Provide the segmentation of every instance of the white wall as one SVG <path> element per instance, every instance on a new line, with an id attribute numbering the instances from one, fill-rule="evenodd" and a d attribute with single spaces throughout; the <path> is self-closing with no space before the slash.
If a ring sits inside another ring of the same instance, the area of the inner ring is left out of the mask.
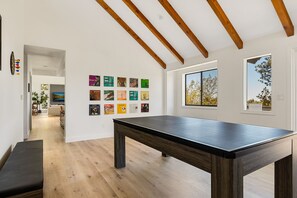
<path id="1" fill-rule="evenodd" d="M 183 71 L 175 72 L 171 71 L 182 67 L 178 65 L 170 65 L 168 68 L 168 75 L 171 76 L 175 73 L 175 85 L 174 94 L 176 98 L 174 105 L 174 111 L 176 115 L 207 118 L 230 122 L 243 123 L 289 129 L 291 126 L 290 120 L 291 112 L 291 88 L 290 84 L 291 76 L 291 49 L 297 46 L 297 36 L 287 37 L 283 32 L 248 42 L 244 42 L 244 49 L 238 50 L 235 46 L 230 48 L 224 49 L 210 54 L 208 59 L 199 57 L 187 60 L 184 67 L 199 64 L 210 61 L 218 60 L 218 79 L 219 83 L 218 96 L 218 106 L 217 110 L 201 108 L 184 108 L 181 103 L 182 95 L 181 84 L 182 86 L 181 76 Z M 272 53 L 272 113 L 263 115 L 243 113 L 243 62 L 245 58 Z M 168 89 L 172 89 L 172 85 L 168 84 Z"/>
<path id="2" fill-rule="evenodd" d="M 10 74 L 10 55 L 11 51 L 14 51 L 15 57 L 21 59 L 21 71 L 23 71 L 23 52 L 24 40 L 23 36 L 24 14 L 23 10 L 24 0 L 0 0 L 0 13 L 2 16 L 2 71 L 0 71 L 0 144 L 0 158 L 1 158 L 10 145 L 15 145 L 16 142 L 23 140 L 23 102 L 21 98 L 23 90 L 22 84 L 23 78 L 22 74 L 18 76 Z"/>
<path id="3" fill-rule="evenodd" d="M 26 24 L 25 35 L 25 40 L 26 44 L 31 45 L 66 50 L 66 76 L 65 99 L 67 104 L 66 109 L 66 141 L 72 141 L 108 137 L 113 136 L 113 125 L 112 118 L 117 117 L 139 116 L 145 114 L 130 114 L 123 116 L 103 116 L 105 115 L 91 117 L 88 115 L 89 95 L 88 77 L 90 74 L 120 76 L 129 77 L 146 78 L 150 78 L 150 113 L 144 115 L 158 115 L 163 113 L 163 83 L 162 76 L 164 71 L 160 66 L 130 35 L 93 0 L 87 0 L 83 1 L 79 0 L 26 0 L 25 9 L 26 14 L 25 17 Z"/>

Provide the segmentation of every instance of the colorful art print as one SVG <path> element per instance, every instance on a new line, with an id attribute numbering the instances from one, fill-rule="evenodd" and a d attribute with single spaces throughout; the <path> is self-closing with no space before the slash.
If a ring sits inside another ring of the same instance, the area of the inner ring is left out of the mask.
<path id="1" fill-rule="evenodd" d="M 130 78 L 130 87 L 133 88 L 138 88 L 138 79 L 136 78 Z"/>
<path id="2" fill-rule="evenodd" d="M 130 104 L 129 107 L 129 112 L 132 113 L 138 113 L 138 104 Z"/>
<path id="3" fill-rule="evenodd" d="M 89 107 L 89 115 L 92 116 L 100 115 L 100 105 L 96 105 L 90 104 Z"/>
<path id="4" fill-rule="evenodd" d="M 127 94 L 126 90 L 118 90 L 117 93 L 117 100 L 127 100 Z"/>
<path id="5" fill-rule="evenodd" d="M 43 91 L 47 91 L 48 89 L 48 84 L 41 84 L 41 90 Z"/>
<path id="6" fill-rule="evenodd" d="M 117 104 L 117 113 L 120 114 L 126 114 L 127 110 L 127 105 L 125 104 Z"/>
<path id="7" fill-rule="evenodd" d="M 127 78 L 123 77 L 118 77 L 117 80 L 117 86 L 120 87 L 126 87 L 127 85 Z"/>
<path id="8" fill-rule="evenodd" d="M 149 100 L 149 91 L 141 91 L 141 100 L 145 101 L 143 100 Z"/>
<path id="9" fill-rule="evenodd" d="M 110 115 L 114 114 L 114 104 L 104 104 L 104 114 L 106 115 Z"/>
<path id="10" fill-rule="evenodd" d="M 89 75 L 89 86 L 100 86 L 100 76 L 93 75 Z"/>
<path id="11" fill-rule="evenodd" d="M 104 100 L 109 101 L 114 101 L 114 91 L 112 90 L 104 90 Z"/>
<path id="12" fill-rule="evenodd" d="M 100 100 L 100 90 L 90 90 L 90 100 L 93 101 Z"/>
<path id="13" fill-rule="evenodd" d="M 129 91 L 129 99 L 132 101 L 137 101 L 138 99 L 138 91 Z"/>
<path id="14" fill-rule="evenodd" d="M 149 88 L 149 79 L 141 79 L 141 88 Z"/>
<path id="15" fill-rule="evenodd" d="M 114 87 L 114 77 L 112 76 L 104 76 L 104 86 L 107 87 Z"/>
<path id="16" fill-rule="evenodd" d="M 147 103 L 142 103 L 141 106 L 141 111 L 142 113 L 149 112 L 149 104 Z"/>

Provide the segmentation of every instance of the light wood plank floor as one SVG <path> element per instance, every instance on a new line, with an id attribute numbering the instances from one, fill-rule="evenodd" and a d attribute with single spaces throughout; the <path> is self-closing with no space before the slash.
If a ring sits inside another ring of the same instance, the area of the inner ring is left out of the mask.
<path id="1" fill-rule="evenodd" d="M 59 126 L 59 117 L 52 117 L 37 116 L 33 118 L 33 130 L 30 137 L 31 140 L 38 139 L 44 139 L 44 174 L 45 178 L 44 187 L 44 196 L 52 198 L 68 197 L 72 198 L 77 197 L 88 197 L 92 198 L 99 197 L 105 198 L 114 197 L 120 197 L 137 198 L 141 197 L 152 198 L 164 198 L 168 197 L 173 198 L 189 198 L 193 197 L 204 198 L 210 197 L 210 174 L 202 171 L 190 165 L 184 163 L 171 157 L 165 158 L 161 157 L 161 153 L 157 151 L 132 140 L 127 138 L 127 167 L 118 170 L 113 167 L 113 138 L 78 142 L 66 144 L 63 141 L 62 130 Z M 249 198 L 271 198 L 274 196 L 273 189 L 274 178 L 273 165 L 268 166 L 245 177 L 244 182 L 244 197 Z"/>

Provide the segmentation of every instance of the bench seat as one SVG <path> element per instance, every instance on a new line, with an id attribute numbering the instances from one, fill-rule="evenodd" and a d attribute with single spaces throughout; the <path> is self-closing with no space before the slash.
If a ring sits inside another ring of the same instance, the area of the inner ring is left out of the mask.
<path id="1" fill-rule="evenodd" d="M 1 170 L 0 171 L 0 197 L 19 197 L 21 194 L 21 197 L 42 197 L 43 181 L 43 140 L 38 140 L 34 141 L 21 142 L 17 143 L 14 149 Z"/>

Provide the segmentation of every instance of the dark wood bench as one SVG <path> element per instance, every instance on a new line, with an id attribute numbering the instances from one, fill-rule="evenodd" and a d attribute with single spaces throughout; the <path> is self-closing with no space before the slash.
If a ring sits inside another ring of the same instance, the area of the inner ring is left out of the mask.
<path id="1" fill-rule="evenodd" d="M 17 143 L 15 147 L 5 163 L 3 167 L 0 171 L 0 197 L 23 197 L 21 198 L 43 197 L 43 140 L 33 141 L 21 142 Z"/>

